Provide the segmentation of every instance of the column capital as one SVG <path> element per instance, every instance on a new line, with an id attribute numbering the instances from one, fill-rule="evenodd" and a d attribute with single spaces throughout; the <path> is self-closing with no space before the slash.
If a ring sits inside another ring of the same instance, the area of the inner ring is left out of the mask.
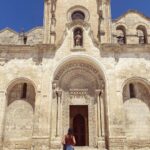
<path id="1" fill-rule="evenodd" d="M 62 90 L 57 90 L 56 93 L 58 96 L 59 97 L 63 96 L 62 95 Z"/>
<path id="2" fill-rule="evenodd" d="M 6 93 L 6 91 L 2 90 L 0 90 L 0 94 Z"/>
<path id="3" fill-rule="evenodd" d="M 103 90 L 99 89 L 97 89 L 95 90 L 96 96 L 100 96 L 102 94 Z"/>
<path id="4" fill-rule="evenodd" d="M 58 85 L 58 81 L 56 80 L 55 79 L 52 83 L 52 89 L 55 90 L 56 89 Z"/>

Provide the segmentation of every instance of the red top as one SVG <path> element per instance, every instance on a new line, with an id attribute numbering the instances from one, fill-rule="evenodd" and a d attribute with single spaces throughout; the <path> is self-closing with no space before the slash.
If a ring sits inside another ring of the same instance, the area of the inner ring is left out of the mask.
<path id="1" fill-rule="evenodd" d="M 69 145 L 74 145 L 73 136 L 71 135 L 66 135 L 65 138 L 65 143 Z"/>

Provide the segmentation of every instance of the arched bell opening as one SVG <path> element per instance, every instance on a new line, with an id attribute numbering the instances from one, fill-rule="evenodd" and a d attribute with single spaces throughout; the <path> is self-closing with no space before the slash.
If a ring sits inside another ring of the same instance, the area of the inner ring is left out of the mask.
<path id="1" fill-rule="evenodd" d="M 117 43 L 120 44 L 126 44 L 127 41 L 126 36 L 126 28 L 122 25 L 120 25 L 116 27 L 117 37 Z"/>
<path id="2" fill-rule="evenodd" d="M 147 44 L 148 43 L 147 34 L 147 30 L 145 26 L 139 25 L 141 26 L 138 26 L 136 30 L 137 30 L 137 32 L 138 40 L 139 44 Z"/>
<path id="3" fill-rule="evenodd" d="M 58 134 L 60 135 L 66 133 L 68 128 L 71 127 L 74 129 L 77 140 L 77 146 L 91 146 L 96 147 L 98 142 L 97 139 L 104 139 L 107 135 L 105 123 L 106 122 L 105 117 L 106 112 L 105 103 L 105 84 L 103 76 L 99 70 L 92 64 L 86 61 L 80 60 L 72 60 L 62 65 L 56 73 L 54 77 L 53 88 L 53 107 L 57 108 L 55 123 L 56 122 L 56 135 Z M 81 122 L 80 127 L 76 124 L 77 120 Z M 80 129 L 83 128 L 82 133 L 78 135 L 78 130 L 82 130 Z"/>

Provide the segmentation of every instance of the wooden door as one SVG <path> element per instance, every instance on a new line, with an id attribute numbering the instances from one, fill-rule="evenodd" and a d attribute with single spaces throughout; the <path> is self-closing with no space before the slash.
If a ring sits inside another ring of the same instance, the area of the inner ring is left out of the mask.
<path id="1" fill-rule="evenodd" d="M 81 106 L 76 105 L 74 106 L 70 106 L 70 127 L 72 127 L 73 128 L 76 141 L 76 146 L 88 146 L 88 106 Z"/>

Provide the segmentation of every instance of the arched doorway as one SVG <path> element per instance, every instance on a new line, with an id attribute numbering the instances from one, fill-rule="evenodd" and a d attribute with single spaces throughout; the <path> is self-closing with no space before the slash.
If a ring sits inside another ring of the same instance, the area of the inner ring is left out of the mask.
<path id="1" fill-rule="evenodd" d="M 105 108 L 106 104 L 105 99 L 105 92 L 104 86 L 105 88 L 104 75 L 93 63 L 86 60 L 79 59 L 75 59 L 67 62 L 61 65 L 57 71 L 54 76 L 53 85 L 53 90 L 52 111 L 52 115 L 57 117 L 53 118 L 54 122 L 51 127 L 54 128 L 53 136 L 61 136 L 66 133 L 69 127 L 75 128 L 74 129 L 77 142 L 77 146 L 87 146 L 94 147 L 98 146 L 98 139 L 105 139 L 106 135 L 105 118 L 106 109 Z"/>
<path id="2" fill-rule="evenodd" d="M 88 146 L 89 144 L 89 138 L 88 134 L 89 136 L 88 129 L 88 106 L 86 105 L 71 105 L 70 108 L 70 127 L 73 128 L 74 133 L 76 141 L 76 146 Z"/>

